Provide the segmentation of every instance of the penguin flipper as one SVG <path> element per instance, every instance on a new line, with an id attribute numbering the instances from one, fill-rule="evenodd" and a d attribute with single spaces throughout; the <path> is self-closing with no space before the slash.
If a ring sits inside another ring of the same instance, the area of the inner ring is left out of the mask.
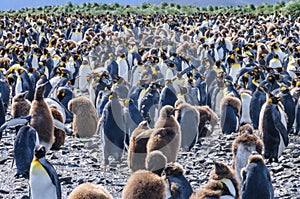
<path id="1" fill-rule="evenodd" d="M 272 118 L 274 122 L 276 130 L 279 132 L 283 140 L 285 146 L 287 146 L 289 142 L 287 130 L 286 125 L 285 127 L 283 123 L 282 125 L 281 118 L 280 110 L 279 113 L 274 111 L 272 113 Z"/>
<path id="2" fill-rule="evenodd" d="M 39 161 L 47 172 L 52 182 L 56 187 L 57 199 L 61 199 L 62 198 L 61 195 L 61 187 L 60 182 L 58 178 L 58 176 L 55 169 L 54 168 L 51 163 L 48 162 L 45 158 L 41 158 L 40 160 L 39 158 Z"/>
<path id="3" fill-rule="evenodd" d="M 29 116 L 27 116 L 19 118 L 11 119 L 13 120 L 8 121 L 1 126 L 0 129 L 0 137 L 2 136 L 2 132 L 7 128 L 12 127 L 19 125 L 24 125 L 29 122 L 30 122 L 31 118 L 30 114 Z"/>
<path id="4" fill-rule="evenodd" d="M 73 131 L 70 129 L 64 124 L 58 120 L 54 119 L 54 126 L 59 129 L 66 132 L 67 135 L 69 136 L 73 135 Z"/>

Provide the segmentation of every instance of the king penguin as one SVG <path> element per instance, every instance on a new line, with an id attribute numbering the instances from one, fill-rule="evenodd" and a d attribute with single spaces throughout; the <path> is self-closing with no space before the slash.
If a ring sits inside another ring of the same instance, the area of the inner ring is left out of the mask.
<path id="1" fill-rule="evenodd" d="M 268 99 L 262 107 L 260 114 L 259 121 L 259 130 L 262 135 L 263 140 L 265 148 L 264 149 L 264 157 L 271 162 L 274 160 L 277 162 L 279 157 L 289 142 L 287 128 L 287 121 L 285 113 L 281 103 L 280 102 L 281 97 L 276 96 L 271 93 L 269 93 Z"/>
<path id="2" fill-rule="evenodd" d="M 229 94 L 222 99 L 221 104 L 221 119 L 220 123 L 222 131 L 225 134 L 230 134 L 233 132 L 237 132 L 239 128 L 240 113 L 241 107 L 241 102 L 238 98 L 233 96 L 233 94 Z"/>
<path id="3" fill-rule="evenodd" d="M 259 121 L 259 117 L 261 108 L 265 102 L 266 100 L 266 93 L 265 88 L 263 85 L 259 85 L 256 90 L 253 94 L 250 103 L 250 108 L 249 106 L 250 111 L 250 115 L 252 124 L 254 129 L 258 129 Z"/>
<path id="4" fill-rule="evenodd" d="M 34 157 L 34 151 L 35 147 L 39 145 L 39 142 L 38 135 L 35 129 L 30 126 L 24 126 L 19 129 L 17 136 L 14 143 L 14 157 L 16 164 L 17 169 L 17 173 L 16 176 L 19 177 L 25 177 L 25 178 L 29 177 L 30 163 L 31 165 L 32 160 Z"/>
<path id="5" fill-rule="evenodd" d="M 241 110 L 241 116 L 240 123 L 241 125 L 246 124 L 251 124 L 250 109 L 250 103 L 252 98 L 252 94 L 250 90 L 244 90 L 240 92 L 241 102 L 242 105 Z"/>
<path id="6" fill-rule="evenodd" d="M 258 154 L 254 154 L 249 157 L 248 164 L 242 171 L 241 174 L 243 179 L 242 192 L 242 197 L 243 199 L 247 199 L 266 198 L 264 199 L 274 198 L 274 191 L 271 179 L 270 173 L 266 165 L 265 164 L 262 156 Z"/>
<path id="7" fill-rule="evenodd" d="M 30 194 L 32 199 L 37 199 L 41 198 L 48 199 L 61 199 L 61 186 L 56 172 L 54 167 L 45 159 L 46 151 L 45 147 L 40 145 L 35 148 L 34 153 L 35 154 L 30 166 L 30 176 L 29 180 L 30 188 Z"/>

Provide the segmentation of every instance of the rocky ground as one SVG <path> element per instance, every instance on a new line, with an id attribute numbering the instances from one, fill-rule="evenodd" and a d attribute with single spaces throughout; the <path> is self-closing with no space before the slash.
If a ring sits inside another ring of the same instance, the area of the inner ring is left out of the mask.
<path id="1" fill-rule="evenodd" d="M 103 167 L 102 152 L 100 137 L 101 136 L 97 135 L 89 139 L 83 139 L 67 137 L 65 145 L 58 151 L 53 151 L 47 154 L 47 158 L 54 166 L 60 178 L 62 188 L 63 198 L 66 198 L 75 187 L 84 182 L 91 182 L 103 185 L 112 194 L 114 198 L 121 198 L 122 190 L 130 174 L 126 161 L 127 153 L 123 154 L 123 162 L 119 163 L 111 161 L 111 166 Z M 220 130 L 217 128 L 211 137 L 203 139 L 202 145 L 196 145 L 191 152 L 180 152 L 178 162 L 182 164 L 186 172 L 186 176 L 190 182 L 195 191 L 202 187 L 207 182 L 209 174 L 213 167 L 213 160 L 221 160 L 231 165 L 231 144 L 237 134 L 226 136 L 221 135 Z M 270 170 L 276 198 L 300 198 L 300 141 L 299 136 L 291 135 L 289 145 L 284 152 L 278 163 L 266 164 Z M 15 135 L 6 131 L 0 143 L 0 171 L 1 175 L 0 182 L 0 198 L 21 198 L 29 195 L 28 179 L 16 179 L 14 176 L 16 172 L 15 166 L 12 167 L 13 157 L 13 146 Z"/>

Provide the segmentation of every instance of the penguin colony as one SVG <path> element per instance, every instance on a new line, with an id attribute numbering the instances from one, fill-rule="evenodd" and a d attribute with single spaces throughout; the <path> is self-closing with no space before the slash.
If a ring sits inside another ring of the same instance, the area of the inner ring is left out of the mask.
<path id="1" fill-rule="evenodd" d="M 211 15 L 200 13 L 191 16 L 177 15 L 155 15 L 149 16 L 131 15 L 115 16 L 110 14 L 97 16 L 87 16 L 77 13 L 76 15 L 64 14 L 60 16 L 50 15 L 7 16 L 0 19 L 0 57 L 1 61 L 0 82 L 0 117 L 1 121 L 0 139 L 10 133 L 6 128 L 16 126 L 17 137 L 14 146 L 14 157 L 16 161 L 17 176 L 29 178 L 31 198 L 39 198 L 45 193 L 45 198 L 61 198 L 61 190 L 58 176 L 53 166 L 45 158 L 50 149 L 57 150 L 64 145 L 66 134 L 70 136 L 70 131 L 62 127 L 62 122 L 72 126 L 74 137 L 89 138 L 96 134 L 100 135 L 103 154 L 102 162 L 107 166 L 115 160 L 119 161 L 127 154 L 128 168 L 133 172 L 122 192 L 122 198 L 274 198 L 274 193 L 271 176 L 265 162 L 279 161 L 280 156 L 289 143 L 289 134 L 298 134 L 300 127 L 299 89 L 300 85 L 300 62 L 299 29 L 300 19 L 293 20 L 281 13 L 274 15 L 241 15 L 227 14 Z M 193 190 L 184 174 L 183 167 L 176 162 L 181 150 L 190 151 L 208 136 L 215 136 L 214 129 L 219 122 L 222 134 L 240 133 L 232 143 L 232 168 L 223 162 L 215 161 L 215 168 L 211 172 L 208 183 L 199 190 Z M 82 184 L 71 193 L 69 198 L 112 198 L 104 187 L 93 184 Z M 8 108 L 11 104 L 11 117 L 17 120 L 8 121 Z"/>

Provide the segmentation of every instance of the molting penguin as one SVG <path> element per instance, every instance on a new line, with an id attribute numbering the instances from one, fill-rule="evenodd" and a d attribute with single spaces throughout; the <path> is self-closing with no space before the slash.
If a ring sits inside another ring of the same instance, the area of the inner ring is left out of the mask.
<path id="1" fill-rule="evenodd" d="M 220 107 L 221 111 L 221 119 L 220 123 L 222 131 L 225 134 L 230 134 L 233 132 L 237 132 L 239 128 L 239 122 L 241 105 L 241 101 L 236 97 L 235 97 L 231 94 L 229 94 L 222 99 Z"/>
<path id="2" fill-rule="evenodd" d="M 109 192 L 103 187 L 103 186 L 91 183 L 83 183 L 74 189 L 69 196 L 68 199 L 93 199 L 97 198 L 102 199 L 113 199 Z"/>
<path id="3" fill-rule="evenodd" d="M 34 151 L 35 155 L 34 158 L 31 163 L 30 170 L 30 176 L 29 180 L 30 188 L 30 194 L 32 199 L 37 199 L 41 198 L 50 199 L 61 199 L 61 188 L 59 180 L 56 172 L 53 166 L 45 159 L 46 151 L 45 147 L 40 145 L 36 147 Z"/>
<path id="4" fill-rule="evenodd" d="M 106 166 L 109 162 L 109 159 L 108 161 L 109 156 L 113 156 L 116 160 L 121 161 L 121 159 L 125 146 L 125 128 L 123 112 L 123 108 L 120 103 L 117 94 L 113 92 L 109 97 L 109 101 L 105 106 L 104 110 L 98 124 L 98 129 L 101 130 L 101 133 L 103 141 L 103 149 L 105 164 Z"/>
<path id="5" fill-rule="evenodd" d="M 130 141 L 128 155 L 128 166 L 133 172 L 136 171 L 140 169 L 145 169 L 145 159 L 147 155 L 147 144 L 150 137 L 154 129 L 150 129 L 146 121 L 142 121 L 138 126 L 133 132 L 131 136 Z"/>
<path id="6" fill-rule="evenodd" d="M 248 165 L 242 170 L 241 174 L 243 179 L 242 192 L 242 198 L 245 199 L 268 198 L 274 198 L 274 190 L 273 188 L 269 170 L 265 164 L 262 156 L 257 154 L 256 154 L 249 156 Z"/>
<path id="7" fill-rule="evenodd" d="M 128 181 L 122 192 L 122 199 L 128 199 L 126 198 L 135 199 L 143 199 L 147 198 L 156 199 L 162 199 L 166 198 L 166 184 L 164 180 L 162 178 L 155 174 L 150 171 L 141 170 L 132 174 L 128 180 Z"/>
<path id="8" fill-rule="evenodd" d="M 96 132 L 98 119 L 97 112 L 91 100 L 85 97 L 81 96 L 73 99 L 69 101 L 68 105 L 68 109 L 73 113 L 74 113 L 73 123 L 73 127 L 74 135 L 80 137 L 89 137 L 93 136 Z"/>
<path id="9" fill-rule="evenodd" d="M 238 180 L 234 171 L 228 166 L 225 163 L 218 161 L 216 162 L 215 163 L 215 168 L 210 174 L 210 179 L 213 180 L 220 182 L 223 184 L 222 197 L 223 197 L 227 196 L 228 198 L 239 199 L 240 197 L 239 181 Z"/>
<path id="10" fill-rule="evenodd" d="M 233 167 L 235 170 L 240 182 L 242 182 L 242 178 L 239 174 L 241 173 L 241 169 L 247 165 L 248 159 L 250 155 L 251 155 L 253 151 L 257 151 L 260 155 L 261 153 L 262 155 L 263 143 L 259 137 L 253 133 L 253 128 L 250 124 L 246 124 L 240 128 L 240 136 L 236 137 L 232 144 L 233 163 Z"/>
<path id="11" fill-rule="evenodd" d="M 184 199 L 188 198 L 192 195 L 193 191 L 193 190 L 190 184 L 186 178 L 185 179 L 183 167 L 180 164 L 176 163 L 171 163 L 166 165 L 166 169 L 165 167 L 163 174 L 165 175 L 163 177 L 167 179 L 169 184 L 171 196 L 172 199 Z"/>
<path id="12" fill-rule="evenodd" d="M 263 105 L 260 113 L 259 124 L 259 130 L 262 135 L 264 146 L 264 157 L 272 163 L 273 159 L 277 162 L 279 157 L 289 142 L 287 128 L 287 121 L 283 106 L 280 102 L 281 97 L 277 97 L 270 93 L 269 94 L 269 98 L 267 102 Z"/>
<path id="13" fill-rule="evenodd" d="M 21 176 L 27 178 L 29 175 L 30 165 L 34 156 L 34 151 L 35 147 L 39 145 L 39 142 L 38 135 L 35 129 L 29 126 L 24 126 L 19 129 L 19 130 L 14 143 L 14 158 L 16 162 L 17 172 L 16 176 L 18 177 Z"/>
<path id="14" fill-rule="evenodd" d="M 200 116 L 199 113 L 195 107 L 191 105 L 180 100 L 177 100 L 175 104 L 175 108 L 178 110 L 175 115 L 175 117 L 179 123 L 181 128 L 181 147 L 186 151 L 190 151 L 193 146 L 195 145 L 198 140 L 198 128 L 200 120 Z"/>
<path id="15" fill-rule="evenodd" d="M 155 125 L 155 129 L 150 138 L 147 145 L 147 151 L 148 153 L 154 150 L 158 150 L 162 151 L 165 156 L 167 157 L 167 161 L 170 162 L 175 162 L 177 158 L 177 155 L 179 151 L 181 142 L 181 132 L 179 123 L 176 120 L 174 116 L 176 109 L 171 106 L 167 105 L 161 109 L 159 118 L 158 119 Z"/>

